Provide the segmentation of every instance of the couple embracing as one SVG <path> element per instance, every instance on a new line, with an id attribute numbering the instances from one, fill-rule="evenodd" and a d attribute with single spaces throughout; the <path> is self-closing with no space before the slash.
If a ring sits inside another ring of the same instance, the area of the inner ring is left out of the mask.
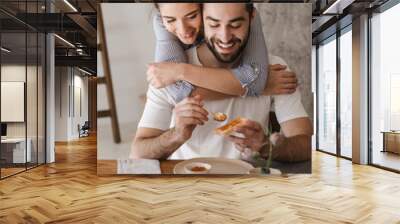
<path id="1" fill-rule="evenodd" d="M 284 60 L 274 55 L 268 55 L 262 30 L 260 17 L 252 3 L 157 3 L 156 7 L 158 12 L 154 17 L 154 29 L 156 36 L 156 63 L 150 64 L 147 73 L 149 84 L 146 103 L 131 150 L 130 158 L 167 159 L 189 159 L 199 157 L 219 157 L 235 159 L 242 159 L 250 154 L 260 154 L 265 157 L 269 157 L 267 149 L 270 144 L 274 145 L 273 159 L 286 162 L 306 161 L 311 159 L 311 147 L 312 125 L 302 104 L 295 74 L 289 70 Z M 234 126 L 232 132 L 241 133 L 240 137 L 233 135 L 220 136 L 215 134 L 214 129 L 237 117 L 242 117 L 240 123 Z M 269 113 L 273 109 L 281 128 L 280 132 L 269 135 L 265 132 L 269 123 Z M 212 112 L 223 112 L 229 117 L 223 124 L 209 118 Z"/>

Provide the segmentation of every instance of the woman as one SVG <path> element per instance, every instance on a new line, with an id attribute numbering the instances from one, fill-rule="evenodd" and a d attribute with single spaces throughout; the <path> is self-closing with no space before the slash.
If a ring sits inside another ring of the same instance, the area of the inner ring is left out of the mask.
<path id="1" fill-rule="evenodd" d="M 284 89 L 283 93 L 293 93 L 297 86 L 297 80 L 294 74 L 286 73 L 284 77 L 274 77 L 275 73 L 271 73 L 272 77 L 269 78 L 267 87 L 274 87 L 264 89 L 267 78 L 268 67 L 267 58 L 267 50 L 262 31 L 260 18 L 257 12 L 252 22 L 248 41 L 243 53 L 242 61 L 238 67 L 232 69 L 210 68 L 187 64 L 185 49 L 197 44 L 202 41 L 202 19 L 201 4 L 197 3 L 160 3 L 155 5 L 159 12 L 154 18 L 153 23 L 157 41 L 156 46 L 156 62 L 163 62 L 159 63 L 150 64 L 147 73 L 150 84 L 157 88 L 166 87 L 171 96 L 178 102 L 191 94 L 193 90 L 197 92 L 200 88 L 202 94 L 205 99 L 214 99 L 223 97 L 232 96 L 257 96 L 263 94 L 277 94 Z M 273 71 L 278 71 L 286 67 L 272 66 Z M 194 90 L 193 85 L 199 87 Z M 252 7 L 252 3 L 247 5 Z"/>

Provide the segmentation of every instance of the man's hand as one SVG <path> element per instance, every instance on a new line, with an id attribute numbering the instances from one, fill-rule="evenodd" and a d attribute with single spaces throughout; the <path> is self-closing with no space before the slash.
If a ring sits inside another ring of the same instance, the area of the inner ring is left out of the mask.
<path id="1" fill-rule="evenodd" d="M 226 138 L 234 143 L 236 147 L 239 151 L 244 152 L 246 148 L 250 149 L 253 151 L 259 152 L 261 148 L 265 145 L 267 138 L 265 134 L 264 133 L 263 127 L 257 122 L 251 120 L 245 119 L 243 119 L 238 125 L 234 127 L 233 131 L 240 133 L 244 135 L 244 138 L 236 137 L 231 135 Z"/>
<path id="2" fill-rule="evenodd" d="M 198 96 L 186 98 L 175 106 L 174 111 L 173 110 L 176 119 L 174 127 L 168 130 L 163 130 L 152 128 L 147 128 L 139 127 L 136 133 L 135 140 L 133 141 L 130 158 L 165 159 L 171 155 L 183 144 L 191 137 L 193 131 L 197 125 L 202 125 L 207 119 L 208 112 L 203 108 L 202 98 Z"/>
<path id="3" fill-rule="evenodd" d="M 194 97 L 188 97 L 183 100 L 175 106 L 174 110 L 175 118 L 176 116 L 176 121 L 174 129 L 175 134 L 179 141 L 183 143 L 188 140 L 191 136 L 193 131 L 197 125 L 203 125 L 208 119 L 208 113 L 203 107 L 202 97 L 198 95 Z"/>
<path id="4" fill-rule="evenodd" d="M 298 85 L 298 81 L 295 73 L 288 71 L 284 70 L 288 67 L 283 65 L 277 64 L 272 64 L 274 65 L 269 65 L 269 73 L 267 79 L 266 87 L 263 92 L 263 95 L 272 95 L 289 94 L 294 93 Z"/>
<path id="5" fill-rule="evenodd" d="M 159 63 L 152 63 L 148 65 L 147 72 L 147 81 L 154 87 L 158 89 L 158 88 L 162 88 L 174 83 L 180 80 L 183 75 L 184 71 L 184 64 L 179 63 L 167 62 L 163 62 Z"/>

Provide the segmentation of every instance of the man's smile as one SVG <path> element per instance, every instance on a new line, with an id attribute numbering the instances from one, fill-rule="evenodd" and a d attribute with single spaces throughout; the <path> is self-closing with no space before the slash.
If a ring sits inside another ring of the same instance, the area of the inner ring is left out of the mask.
<path id="1" fill-rule="evenodd" d="M 230 42 L 226 44 L 225 44 L 221 42 L 217 42 L 216 45 L 219 50 L 220 53 L 223 54 L 228 54 L 233 52 L 235 48 L 235 43 L 236 42 L 232 41 Z"/>

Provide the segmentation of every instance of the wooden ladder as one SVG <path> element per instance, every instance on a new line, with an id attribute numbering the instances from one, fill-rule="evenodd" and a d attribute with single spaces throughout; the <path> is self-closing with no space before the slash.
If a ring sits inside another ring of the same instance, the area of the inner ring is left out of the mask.
<path id="1" fill-rule="evenodd" d="M 121 141 L 120 132 L 117 115 L 113 87 L 109 60 L 109 56 L 107 46 L 107 42 L 104 27 L 102 9 L 101 4 L 98 4 L 98 20 L 99 36 L 99 40 L 100 44 L 98 44 L 97 49 L 101 52 L 103 68 L 104 73 L 104 77 L 97 77 L 97 84 L 105 84 L 106 86 L 107 98 L 110 109 L 106 110 L 98 111 L 97 114 L 98 118 L 107 117 L 111 117 L 111 121 L 114 143 L 120 143 Z"/>

